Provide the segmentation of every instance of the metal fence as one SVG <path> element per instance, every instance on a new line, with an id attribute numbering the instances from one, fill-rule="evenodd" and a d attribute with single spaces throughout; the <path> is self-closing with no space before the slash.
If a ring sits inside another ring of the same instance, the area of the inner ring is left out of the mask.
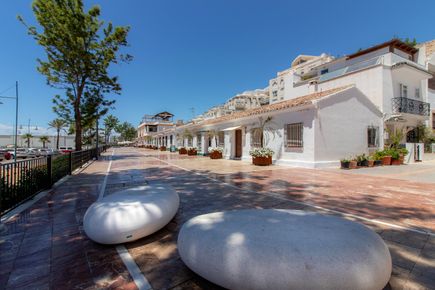
<path id="1" fill-rule="evenodd" d="M 86 163 L 99 155 L 108 149 L 104 146 L 97 149 L 95 148 L 87 150 L 77 151 L 65 155 L 53 156 L 49 156 L 25 160 L 3 164 L 0 164 L 0 213 L 3 214 L 19 205 L 23 202 L 32 197 L 41 191 L 50 188 L 56 182 L 66 175 L 70 175 L 73 171 L 81 167 Z"/>

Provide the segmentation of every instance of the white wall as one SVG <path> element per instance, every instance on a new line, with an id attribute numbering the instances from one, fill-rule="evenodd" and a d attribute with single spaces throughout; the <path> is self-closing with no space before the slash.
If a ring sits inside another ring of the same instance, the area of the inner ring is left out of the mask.
<path id="1" fill-rule="evenodd" d="M 323 82 L 318 84 L 318 90 L 326 90 L 353 84 L 371 100 L 374 104 L 380 108 L 382 108 L 384 103 L 383 98 L 383 76 L 384 76 L 383 72 L 384 68 L 381 66 L 377 66 L 372 68 L 364 70 L 354 73 L 338 78 Z"/>
<path id="2" fill-rule="evenodd" d="M 382 115 L 366 96 L 362 92 L 356 88 L 352 88 L 328 98 L 320 100 L 318 104 L 319 111 L 315 121 L 315 140 L 316 144 L 315 155 L 315 161 L 321 163 L 338 164 L 340 159 L 354 155 L 365 153 L 369 153 L 367 141 L 367 130 L 368 126 L 374 126 L 379 127 L 379 145 L 382 146 L 382 138 L 383 126 Z"/>

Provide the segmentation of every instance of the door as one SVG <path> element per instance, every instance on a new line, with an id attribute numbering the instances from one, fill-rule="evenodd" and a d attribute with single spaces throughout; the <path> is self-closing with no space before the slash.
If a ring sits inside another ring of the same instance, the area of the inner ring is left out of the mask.
<path id="1" fill-rule="evenodd" d="M 236 129 L 238 130 L 235 130 L 235 157 L 237 158 L 241 158 L 242 156 L 242 131 L 240 129 Z"/>

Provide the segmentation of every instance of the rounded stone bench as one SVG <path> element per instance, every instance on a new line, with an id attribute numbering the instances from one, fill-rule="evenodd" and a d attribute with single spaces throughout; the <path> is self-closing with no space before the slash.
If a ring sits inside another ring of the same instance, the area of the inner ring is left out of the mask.
<path id="1" fill-rule="evenodd" d="M 123 190 L 107 196 L 91 205 L 86 211 L 83 222 L 84 229 L 89 238 L 101 244 L 116 244 L 134 241 L 151 234 L 157 231 L 166 225 L 175 215 L 179 206 L 179 196 L 174 190 L 167 186 L 163 185 L 147 185 Z"/>
<path id="2" fill-rule="evenodd" d="M 198 216 L 191 219 L 182 226 L 178 239 L 178 251 L 185 264 L 196 273 L 214 283 L 229 289 L 381 289 L 388 283 L 392 268 L 391 257 L 387 246 L 377 234 L 363 225 L 337 217 L 295 210 L 257 210 L 256 209 L 212 213 Z"/>

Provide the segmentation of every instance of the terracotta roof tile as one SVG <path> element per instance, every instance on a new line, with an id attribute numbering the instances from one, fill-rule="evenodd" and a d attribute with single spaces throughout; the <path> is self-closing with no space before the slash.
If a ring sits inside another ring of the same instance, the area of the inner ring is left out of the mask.
<path id="1" fill-rule="evenodd" d="M 223 116 L 213 119 L 206 120 L 194 125 L 209 125 L 241 118 L 253 116 L 286 109 L 312 104 L 314 101 L 347 89 L 354 86 L 352 85 L 346 85 L 348 86 L 339 87 L 332 89 L 319 92 L 313 93 L 292 99 L 279 102 L 268 105 L 263 106 Z"/>

